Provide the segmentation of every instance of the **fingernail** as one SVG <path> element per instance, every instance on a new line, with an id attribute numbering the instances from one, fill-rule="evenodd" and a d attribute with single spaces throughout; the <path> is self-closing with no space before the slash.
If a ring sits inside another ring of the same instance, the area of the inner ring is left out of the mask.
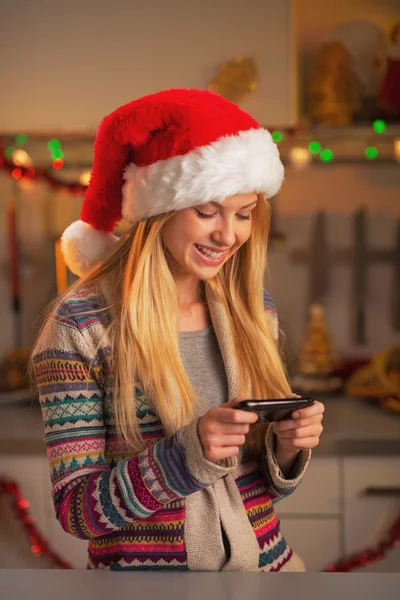
<path id="1" fill-rule="evenodd" d="M 292 417 L 296 419 L 300 417 L 300 413 L 298 412 L 294 412 L 292 415 Z"/>

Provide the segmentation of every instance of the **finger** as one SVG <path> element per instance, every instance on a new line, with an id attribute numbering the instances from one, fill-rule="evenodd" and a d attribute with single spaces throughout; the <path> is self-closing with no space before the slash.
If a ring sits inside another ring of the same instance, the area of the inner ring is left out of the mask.
<path id="1" fill-rule="evenodd" d="M 226 408 L 230 408 L 234 406 L 245 399 L 245 398 L 238 396 L 227 402 L 222 405 L 222 407 Z"/>
<path id="2" fill-rule="evenodd" d="M 224 435 L 240 435 L 238 434 L 247 435 L 250 429 L 250 424 L 240 424 L 220 423 L 216 423 L 214 432 L 218 432 Z"/>
<path id="3" fill-rule="evenodd" d="M 213 418 L 217 420 L 225 423 L 240 424 L 250 424 L 254 423 L 258 421 L 258 415 L 253 412 L 228 408 L 220 407 L 219 409 L 215 409 L 213 416 Z"/>
<path id="4" fill-rule="evenodd" d="M 318 423 L 321 423 L 323 415 L 317 415 L 308 418 L 300 419 L 291 419 L 278 422 L 274 424 L 274 431 L 277 432 L 290 430 L 298 428 L 305 427 Z"/>
<path id="5" fill-rule="evenodd" d="M 223 447 L 242 446 L 246 441 L 246 436 L 244 435 L 224 435 L 219 437 L 219 439 L 216 445 L 221 445 L 219 446 Z"/>
<path id="6" fill-rule="evenodd" d="M 281 446 L 286 449 L 291 451 L 295 450 L 310 449 L 315 448 L 319 443 L 319 437 L 314 436 L 310 436 L 306 438 L 299 438 L 291 439 L 279 438 Z"/>
<path id="7" fill-rule="evenodd" d="M 238 455 L 240 450 L 238 446 L 226 447 L 222 447 L 209 452 L 205 452 L 205 456 L 210 462 L 217 463 L 218 461 Z"/>
<path id="8" fill-rule="evenodd" d="M 323 414 L 325 410 L 325 409 L 324 405 L 320 402 L 318 401 L 314 401 L 313 405 L 310 406 L 299 410 L 292 413 L 292 417 L 295 418 L 306 418 L 317 415 L 318 414 Z"/>
<path id="9" fill-rule="evenodd" d="M 278 436 L 289 437 L 304 437 L 310 435 L 310 436 L 319 435 L 322 433 L 323 429 L 321 422 L 319 422 L 303 427 L 298 427 L 290 429 L 284 430 L 278 430 L 274 427 L 274 431 Z"/>
<path id="10" fill-rule="evenodd" d="M 293 447 L 300 449 L 312 449 L 318 446 L 320 437 L 307 437 L 305 438 L 297 438 L 292 440 L 292 443 Z"/>
<path id="11" fill-rule="evenodd" d="M 302 438 L 319 436 L 322 434 L 323 428 L 321 424 L 316 424 L 306 427 L 300 428 L 286 432 L 294 438 Z"/>
<path id="12" fill-rule="evenodd" d="M 240 446 L 244 444 L 246 440 L 246 435 L 223 435 L 219 434 L 214 436 L 209 434 L 205 439 L 205 447 L 209 449 L 214 448 L 228 446 L 228 447 L 233 446 Z"/>

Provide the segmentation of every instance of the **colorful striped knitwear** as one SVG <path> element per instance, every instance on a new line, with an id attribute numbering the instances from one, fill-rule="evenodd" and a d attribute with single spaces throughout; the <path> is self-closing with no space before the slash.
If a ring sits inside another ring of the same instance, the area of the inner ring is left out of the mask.
<path id="1" fill-rule="evenodd" d="M 135 390 L 136 416 L 147 448 L 135 457 L 116 433 L 112 402 L 107 383 L 112 353 L 106 328 L 111 317 L 108 311 L 97 311 L 104 305 L 104 297 L 88 286 L 68 296 L 58 311 L 53 313 L 33 357 L 35 372 L 45 429 L 45 441 L 49 463 L 55 513 L 64 530 L 76 537 L 88 540 L 88 568 L 119 570 L 204 570 L 303 571 L 304 565 L 282 536 L 273 503 L 294 491 L 299 484 L 310 459 L 311 451 L 301 451 L 290 476 L 286 479 L 280 471 L 273 453 L 274 435 L 270 426 L 267 432 L 265 454 L 258 462 L 245 453 L 214 464 L 205 459 L 197 432 L 198 418 L 169 436 L 163 429 L 152 404 L 138 384 Z M 238 394 L 236 372 L 230 339 L 224 328 L 224 314 L 209 291 L 207 301 L 226 370 L 230 399 Z M 264 291 L 264 309 L 276 337 L 278 332 L 276 311 L 268 291 Z M 231 549 L 231 557 L 226 563 L 223 542 L 212 527 L 222 521 Z"/>

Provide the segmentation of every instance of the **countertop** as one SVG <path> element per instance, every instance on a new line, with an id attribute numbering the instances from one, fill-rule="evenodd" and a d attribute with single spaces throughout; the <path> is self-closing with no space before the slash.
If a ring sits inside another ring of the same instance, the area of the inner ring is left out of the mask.
<path id="1" fill-rule="evenodd" d="M 366 455 L 370 456 L 383 455 L 400 455 L 400 415 L 385 412 L 376 405 L 365 400 L 341 397 L 320 399 L 325 404 L 324 429 L 319 446 L 314 451 L 314 455 Z M 43 425 L 41 412 L 36 400 L 26 404 L 0 405 L 0 454 L 44 454 L 43 431 Z"/>
<path id="2" fill-rule="evenodd" d="M 92 598 L 108 600 L 113 597 L 126 598 L 132 597 L 159 600 L 179 599 L 202 600 L 209 597 L 218 600 L 264 600 L 271 598 L 278 600 L 294 597 L 298 600 L 320 598 L 327 600 L 348 599 L 358 597 L 364 600 L 375 600 L 379 598 L 386 600 L 398 600 L 400 585 L 400 574 L 339 573 L 335 574 L 321 573 L 291 574 L 275 573 L 233 573 L 131 572 L 119 573 L 107 571 L 68 570 L 17 570 L 0 570 L 0 597 L 10 600 L 26 600 L 26 598 L 45 600 L 68 600 L 72 598 Z"/>

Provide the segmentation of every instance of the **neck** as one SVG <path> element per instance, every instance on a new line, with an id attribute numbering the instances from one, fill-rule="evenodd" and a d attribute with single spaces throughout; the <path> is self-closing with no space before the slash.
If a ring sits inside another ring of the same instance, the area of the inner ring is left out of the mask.
<path id="1" fill-rule="evenodd" d="M 176 285 L 179 299 L 179 305 L 182 307 L 189 306 L 193 304 L 202 303 L 204 300 L 203 287 L 203 283 L 199 280 L 175 278 Z"/>

